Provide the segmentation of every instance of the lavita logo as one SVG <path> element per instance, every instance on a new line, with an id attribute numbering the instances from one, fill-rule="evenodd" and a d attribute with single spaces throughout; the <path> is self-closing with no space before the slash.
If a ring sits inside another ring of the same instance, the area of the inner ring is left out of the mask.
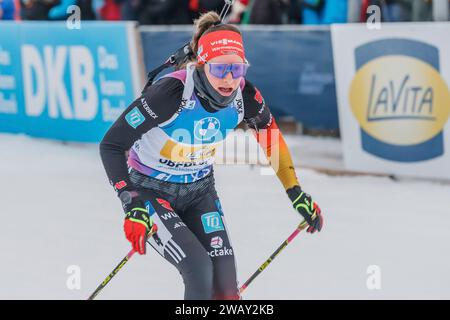
<path id="1" fill-rule="evenodd" d="M 395 39 L 383 39 L 366 43 L 356 48 L 355 55 L 356 73 L 350 86 L 349 99 L 351 109 L 355 118 L 360 126 L 362 149 L 368 153 L 383 159 L 398 162 L 417 162 L 433 159 L 443 155 L 445 150 L 443 131 L 449 118 L 450 112 L 450 94 L 446 83 L 440 72 L 440 64 L 439 49 L 429 44 L 414 40 L 397 38 Z"/>
<path id="2" fill-rule="evenodd" d="M 44 114 L 46 106 L 49 118 L 58 118 L 91 121 L 97 115 L 99 98 L 94 79 L 95 74 L 94 61 L 90 52 L 85 46 L 44 46 L 41 51 L 35 46 L 26 44 L 21 47 L 25 103 L 25 110 L 27 115 L 37 117 Z M 71 84 L 69 93 L 65 85 L 67 77 Z"/>

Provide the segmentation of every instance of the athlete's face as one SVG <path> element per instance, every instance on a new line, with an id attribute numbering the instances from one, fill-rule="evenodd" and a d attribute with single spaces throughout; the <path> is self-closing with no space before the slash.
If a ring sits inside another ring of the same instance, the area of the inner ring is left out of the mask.
<path id="1" fill-rule="evenodd" d="M 230 71 L 223 79 L 216 77 L 210 73 L 208 64 L 205 64 L 205 73 L 210 83 L 213 87 L 220 95 L 225 96 L 230 96 L 238 87 L 241 81 L 242 77 L 234 80 Z M 211 59 L 208 63 L 223 63 L 227 64 L 238 63 L 243 63 L 243 59 L 237 55 L 223 55 Z"/>

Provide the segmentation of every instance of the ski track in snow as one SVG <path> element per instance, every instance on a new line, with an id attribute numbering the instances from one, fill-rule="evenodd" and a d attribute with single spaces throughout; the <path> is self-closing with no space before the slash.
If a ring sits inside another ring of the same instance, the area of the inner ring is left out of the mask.
<path id="1" fill-rule="evenodd" d="M 450 186 L 426 181 L 395 181 L 380 177 L 333 177 L 298 168 L 297 173 L 303 186 L 321 206 L 325 221 L 324 230 L 319 234 L 310 235 L 302 232 L 244 292 L 245 299 L 450 299 Z M 100 160 L 97 145 L 67 144 L 15 135 L 1 134 L 0 191 L 2 202 L 0 233 L 0 251 L 3 257 L 0 272 L 0 299 L 86 299 L 130 249 L 122 231 L 123 215 L 120 203 L 108 182 Z M 280 183 L 274 175 L 261 175 L 258 167 L 251 168 L 246 165 L 216 166 L 216 183 L 237 259 L 239 281 L 243 283 L 295 229 L 301 218 L 293 209 Z M 183 299 L 183 283 L 178 271 L 150 249 L 146 257 L 135 255 L 99 295 L 97 299 Z M 339 141 L 335 139 L 288 137 L 295 163 L 315 162 L 340 168 Z M 367 268 L 370 264 L 381 267 L 381 290 L 367 290 Z M 81 290 L 69 290 L 66 285 L 69 275 L 66 269 L 73 264 L 81 268 Z"/>

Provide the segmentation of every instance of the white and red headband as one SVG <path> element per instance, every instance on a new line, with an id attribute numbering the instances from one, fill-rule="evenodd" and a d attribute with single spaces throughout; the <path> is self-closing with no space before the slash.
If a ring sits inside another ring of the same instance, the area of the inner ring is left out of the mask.
<path id="1" fill-rule="evenodd" d="M 239 33 L 229 30 L 217 30 L 219 31 L 214 31 L 202 36 L 201 37 L 198 42 L 197 60 L 199 64 L 204 64 L 208 61 L 218 56 L 234 54 L 240 56 L 245 62 L 245 54 L 242 37 Z"/>

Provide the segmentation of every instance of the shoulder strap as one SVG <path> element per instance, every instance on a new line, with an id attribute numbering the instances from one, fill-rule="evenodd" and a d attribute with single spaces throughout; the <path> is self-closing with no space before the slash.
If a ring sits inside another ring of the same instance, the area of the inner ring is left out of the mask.
<path id="1" fill-rule="evenodd" d="M 178 79 L 183 82 L 184 88 L 182 96 L 182 100 L 180 102 L 180 106 L 186 101 L 190 100 L 192 96 L 194 89 L 193 73 L 195 69 L 194 63 L 189 63 L 185 69 L 176 71 L 166 75 L 160 78 L 170 77 Z M 168 120 L 160 124 L 161 127 L 168 125 L 172 122 L 178 117 L 179 113 L 177 112 Z"/>

